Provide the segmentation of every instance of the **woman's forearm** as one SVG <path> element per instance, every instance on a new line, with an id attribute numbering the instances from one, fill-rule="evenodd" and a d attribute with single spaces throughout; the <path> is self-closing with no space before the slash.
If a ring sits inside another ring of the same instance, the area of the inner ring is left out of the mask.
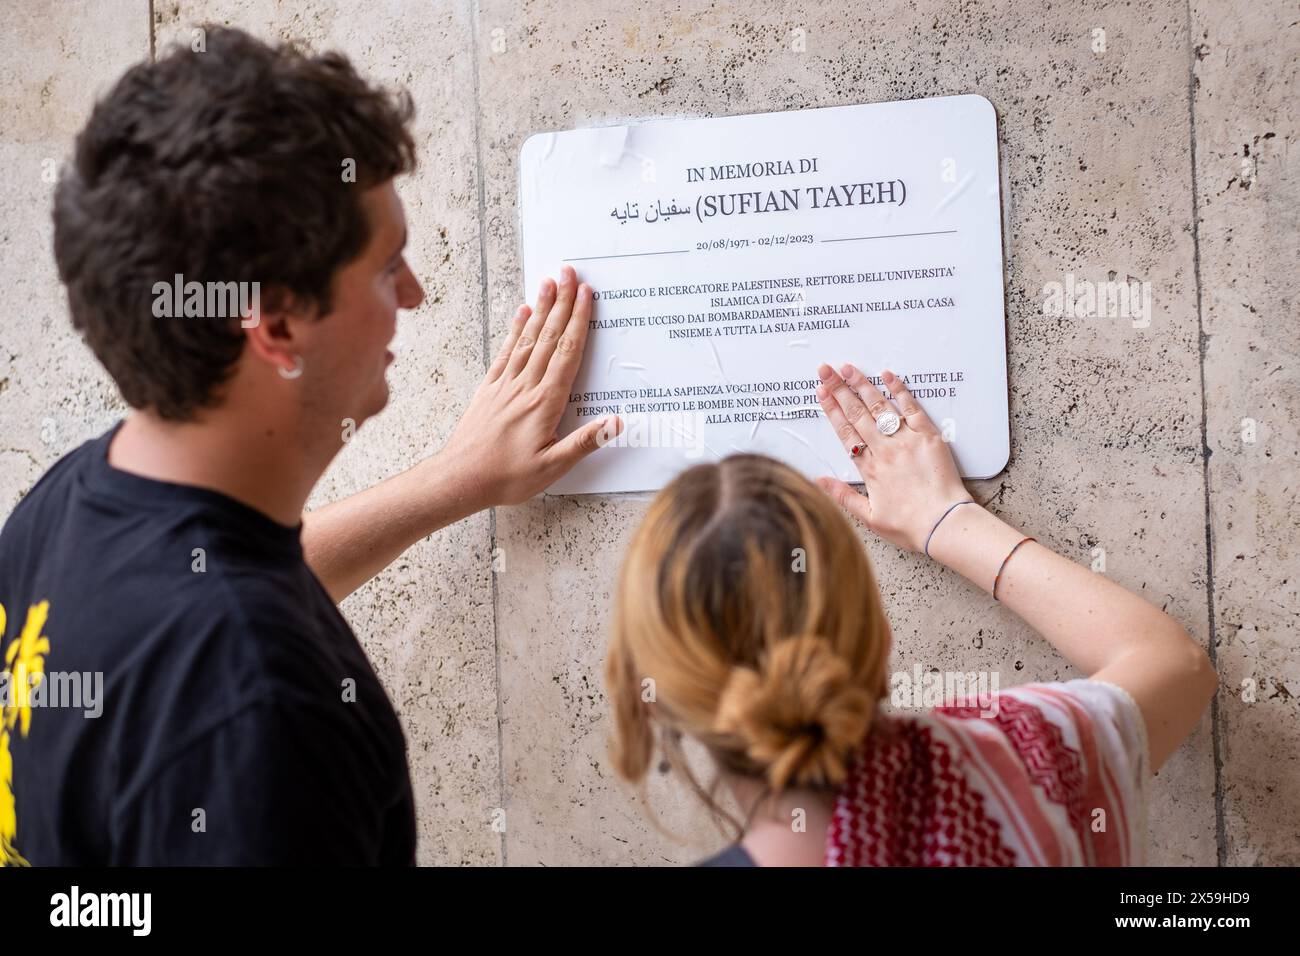
<path id="1" fill-rule="evenodd" d="M 1158 770 L 1197 725 L 1217 687 L 1217 676 L 1206 654 L 1174 619 L 1115 583 L 1032 541 L 1015 547 L 1026 535 L 976 504 L 960 506 L 941 523 L 930 544 L 931 555 L 991 593 L 1000 568 L 996 597 L 1054 645 L 1067 660 L 1090 676 L 1125 688 L 1138 705 L 1146 726 L 1151 770 Z"/>
<path id="2" fill-rule="evenodd" d="M 1016 549 L 1004 566 L 995 596 L 1055 646 L 1067 660 L 1086 673 L 1093 675 L 1124 655 L 1159 642 L 1187 640 L 1185 632 L 1171 617 L 1117 584 L 1033 541 Z M 1007 556 L 1026 535 L 977 504 L 957 508 L 937 527 L 930 545 L 930 555 L 992 594 L 995 577 Z"/>
<path id="3" fill-rule="evenodd" d="M 973 502 L 944 511 L 969 496 L 959 477 L 950 448 L 902 380 L 886 369 L 881 375 L 905 424 L 886 434 L 874 424 L 893 406 L 858 368 L 846 364 L 840 372 L 822 364 L 817 394 L 822 408 L 866 484 L 867 496 L 859 495 L 837 478 L 822 478 L 821 484 L 841 506 L 885 539 L 910 550 L 925 550 L 991 594 L 1000 569 L 995 596 L 1053 644 L 1067 660 L 1095 679 L 1117 685 L 1129 693 L 1142 712 L 1148 735 L 1152 768 L 1158 768 L 1196 726 L 1217 687 L 1217 677 L 1206 654 L 1173 619 L 1125 589 L 1032 541 L 1016 547 L 1026 536 Z"/>

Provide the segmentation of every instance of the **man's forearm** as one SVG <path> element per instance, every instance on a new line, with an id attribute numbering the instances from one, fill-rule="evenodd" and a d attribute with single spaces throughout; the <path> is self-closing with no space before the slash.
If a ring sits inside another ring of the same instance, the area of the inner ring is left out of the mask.
<path id="1" fill-rule="evenodd" d="M 336 603 L 366 582 L 415 542 L 488 506 L 483 494 L 473 479 L 438 454 L 368 489 L 303 515 L 302 541 L 305 559 Z"/>
<path id="2" fill-rule="evenodd" d="M 338 602 L 379 572 L 415 542 L 490 505 L 520 503 L 543 491 L 620 429 L 618 417 L 596 419 L 560 438 L 556 434 L 583 355 L 594 302 L 593 291 L 566 264 L 559 283 L 543 280 L 535 311 L 523 305 L 516 312 L 510 332 L 443 451 L 408 470 L 365 491 L 302 516 L 304 556 L 333 599 Z"/>

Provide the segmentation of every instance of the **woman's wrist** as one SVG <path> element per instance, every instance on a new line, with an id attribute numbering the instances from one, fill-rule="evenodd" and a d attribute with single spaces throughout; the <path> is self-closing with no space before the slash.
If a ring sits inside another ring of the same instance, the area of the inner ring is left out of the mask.
<path id="1" fill-rule="evenodd" d="M 977 503 L 954 508 L 936 527 L 930 539 L 928 553 L 932 558 L 959 573 L 990 593 L 999 568 L 1007 554 L 1025 537 L 1022 533 Z"/>
<path id="2" fill-rule="evenodd" d="M 930 550 L 930 544 L 935 534 L 946 519 L 957 509 L 964 506 L 977 504 L 974 500 L 963 492 L 949 496 L 953 502 L 941 511 L 936 507 L 934 511 L 939 512 L 939 516 L 930 529 L 926 536 L 921 550 L 927 557 L 931 557 Z"/>

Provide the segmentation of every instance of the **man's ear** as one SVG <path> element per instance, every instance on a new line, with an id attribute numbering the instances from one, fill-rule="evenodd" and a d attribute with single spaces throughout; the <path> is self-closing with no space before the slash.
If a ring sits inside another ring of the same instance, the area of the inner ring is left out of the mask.
<path id="1" fill-rule="evenodd" d="M 297 333 L 304 315 L 301 306 L 289 293 L 275 289 L 270 295 L 252 297 L 252 303 L 241 320 L 241 327 L 245 335 L 247 346 L 256 358 L 276 368 L 287 378 L 297 377 L 301 370 L 302 344 Z"/>

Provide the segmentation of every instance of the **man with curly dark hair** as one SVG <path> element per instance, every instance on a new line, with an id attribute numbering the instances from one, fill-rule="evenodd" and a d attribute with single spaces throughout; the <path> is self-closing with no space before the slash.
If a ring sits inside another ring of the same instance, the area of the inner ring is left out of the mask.
<path id="1" fill-rule="evenodd" d="M 0 535 L 0 630 L 6 693 L 0 731 L 0 864 L 410 864 L 415 858 L 415 817 L 403 735 L 392 705 L 335 603 L 427 534 L 483 508 L 527 500 L 550 484 L 620 426 L 603 420 L 559 440 L 556 430 L 584 349 L 594 296 L 570 269 L 542 285 L 534 310 L 521 305 L 506 342 L 442 452 L 354 498 L 303 515 L 309 492 L 354 429 L 385 407 L 397 312 L 419 306 L 424 292 L 402 255 L 408 228 L 393 181 L 415 165 L 410 99 L 374 88 L 340 55 L 265 44 L 236 29 L 210 28 L 201 54 L 182 48 L 131 69 L 95 107 L 56 191 L 55 256 L 75 325 L 134 410 L 122 423 L 59 460 L 18 505 Z M 76 709 L 42 698 L 83 678 L 95 705 Z"/>

